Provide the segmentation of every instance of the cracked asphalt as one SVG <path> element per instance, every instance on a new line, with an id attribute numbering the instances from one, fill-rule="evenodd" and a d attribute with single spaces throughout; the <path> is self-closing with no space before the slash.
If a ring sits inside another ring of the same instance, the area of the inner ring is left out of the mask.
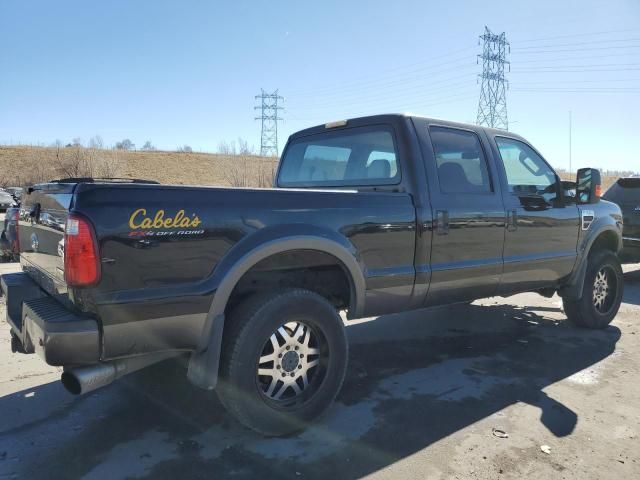
<path id="1" fill-rule="evenodd" d="M 533 293 L 347 323 L 351 361 L 343 390 L 326 416 L 303 432 L 286 438 L 264 438 L 244 428 L 225 413 L 213 392 L 203 392 L 191 386 L 185 378 L 185 359 L 171 360 L 129 376 L 86 397 L 72 397 L 58 383 L 60 369 L 48 367 L 34 355 L 11 354 L 7 324 L 0 325 L 0 479 L 235 478 L 321 478 L 352 479 L 365 477 L 390 479 L 433 478 L 565 478 L 569 479 L 640 478 L 640 265 L 626 267 L 624 304 L 611 326 L 603 331 L 578 330 L 566 322 L 558 296 L 548 300 Z M 4 302 L 0 299 L 0 318 L 4 318 Z"/>

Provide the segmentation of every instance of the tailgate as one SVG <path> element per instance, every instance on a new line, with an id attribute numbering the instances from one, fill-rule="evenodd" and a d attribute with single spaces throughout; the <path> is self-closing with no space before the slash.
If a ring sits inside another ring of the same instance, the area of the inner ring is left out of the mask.
<path id="1" fill-rule="evenodd" d="M 64 229 L 76 184 L 52 183 L 36 186 L 23 197 L 19 225 L 19 234 L 21 262 L 23 268 L 43 289 L 52 294 L 66 294 L 66 285 L 64 279 Z"/>

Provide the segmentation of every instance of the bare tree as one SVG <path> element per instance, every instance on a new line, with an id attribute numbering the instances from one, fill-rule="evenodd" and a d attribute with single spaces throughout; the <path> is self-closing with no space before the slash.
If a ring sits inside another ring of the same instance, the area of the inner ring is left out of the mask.
<path id="1" fill-rule="evenodd" d="M 229 142 L 222 140 L 224 141 L 219 142 L 218 147 L 218 153 L 226 155 L 235 155 L 236 151 L 235 142 Z"/>
<path id="2" fill-rule="evenodd" d="M 191 153 L 193 152 L 192 148 L 188 145 L 185 145 L 181 147 L 177 147 L 176 151 L 183 153 Z"/>
<path id="3" fill-rule="evenodd" d="M 72 139 L 72 145 L 75 146 L 81 146 L 82 144 L 81 139 L 80 137 L 76 137 Z"/>
<path id="4" fill-rule="evenodd" d="M 255 155 L 255 150 L 254 146 L 249 145 L 247 140 L 240 137 L 237 140 L 237 145 L 235 141 L 228 142 L 224 140 L 219 142 L 217 150 L 218 153 L 226 155 Z"/>
<path id="5" fill-rule="evenodd" d="M 80 177 L 93 177 L 93 165 L 90 157 L 81 146 L 76 146 L 69 152 L 64 152 L 68 155 L 58 155 L 56 168 L 61 175 L 65 177 L 71 177 L 75 178 Z"/>
<path id="6" fill-rule="evenodd" d="M 233 187 L 248 187 L 250 183 L 249 179 L 248 164 L 248 159 L 245 157 L 239 157 L 224 173 L 224 178 L 229 185 Z"/>
<path id="7" fill-rule="evenodd" d="M 121 141 L 116 143 L 115 148 L 118 150 L 125 150 L 127 151 L 135 149 L 135 145 L 130 139 L 126 138 Z"/>
<path id="8" fill-rule="evenodd" d="M 99 158 L 95 158 L 93 161 L 95 173 L 98 177 L 105 178 L 114 178 L 119 176 L 121 168 L 121 161 L 118 150 L 111 152 L 104 152 Z"/>
<path id="9" fill-rule="evenodd" d="M 155 151 L 156 149 L 156 147 L 150 142 L 152 141 L 147 140 L 141 148 L 141 150 L 146 151 Z"/>
<path id="10" fill-rule="evenodd" d="M 16 184 L 16 185 L 25 187 L 26 186 L 32 185 L 50 180 L 51 176 L 50 169 L 44 167 L 44 164 L 40 163 L 34 166 L 24 178 L 18 178 Z"/>
<path id="11" fill-rule="evenodd" d="M 104 145 L 102 137 L 99 135 L 94 135 L 96 136 L 90 138 L 88 144 L 89 148 L 99 149 L 103 149 Z"/>
<path id="12" fill-rule="evenodd" d="M 243 155 L 254 155 L 255 151 L 253 146 L 249 146 L 247 140 L 244 139 L 239 137 L 238 140 L 238 154 Z"/>
<path id="13" fill-rule="evenodd" d="M 260 167 L 258 171 L 257 185 L 255 186 L 262 188 L 269 188 L 273 187 L 274 183 L 275 173 L 275 165 L 271 162 L 265 162 L 260 164 Z"/>

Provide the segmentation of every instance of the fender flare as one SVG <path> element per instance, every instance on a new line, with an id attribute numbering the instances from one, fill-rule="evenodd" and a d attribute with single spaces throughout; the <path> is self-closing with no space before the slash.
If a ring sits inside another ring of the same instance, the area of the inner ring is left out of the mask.
<path id="1" fill-rule="evenodd" d="M 366 284 L 363 271 L 355 255 L 339 242 L 329 238 L 312 235 L 293 235 L 293 236 L 274 238 L 260 244 L 244 253 L 222 272 L 222 279 L 216 290 L 205 324 L 198 349 L 191 356 L 187 375 L 192 384 L 205 389 L 214 389 L 217 383 L 225 318 L 224 313 L 229 299 L 233 290 L 242 276 L 260 261 L 273 255 L 293 250 L 314 250 L 326 253 L 336 258 L 344 269 L 350 284 L 350 317 L 359 317 L 364 310 L 364 305 Z"/>
<path id="2" fill-rule="evenodd" d="M 622 246 L 620 231 L 612 224 L 605 224 L 589 233 L 588 237 L 584 240 L 580 249 L 578 258 L 574 267 L 574 272 L 564 286 L 558 290 L 558 294 L 563 298 L 567 298 L 576 300 L 581 298 L 584 281 L 588 264 L 588 258 L 594 243 L 599 236 L 608 231 L 612 231 L 618 239 L 617 254 Z"/>

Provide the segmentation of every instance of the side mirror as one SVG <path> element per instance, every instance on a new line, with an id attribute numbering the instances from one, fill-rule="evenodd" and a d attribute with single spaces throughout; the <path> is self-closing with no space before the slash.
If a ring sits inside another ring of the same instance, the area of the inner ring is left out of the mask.
<path id="1" fill-rule="evenodd" d="M 578 169 L 576 184 L 577 184 L 576 191 L 577 203 L 582 204 L 594 204 L 599 201 L 602 193 L 601 177 L 599 169 L 589 168 Z"/>

